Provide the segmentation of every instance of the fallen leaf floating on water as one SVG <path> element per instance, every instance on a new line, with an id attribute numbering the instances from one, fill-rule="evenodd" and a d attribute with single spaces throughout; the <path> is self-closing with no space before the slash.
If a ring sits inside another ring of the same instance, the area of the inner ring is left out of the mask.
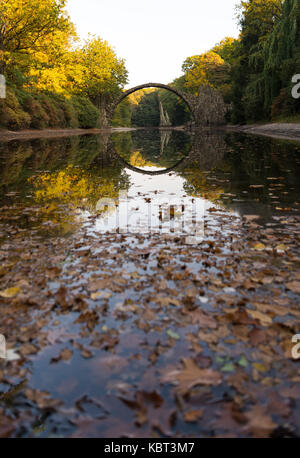
<path id="1" fill-rule="evenodd" d="M 230 362 L 226 364 L 221 368 L 222 373 L 223 372 L 227 372 L 231 373 L 235 371 L 235 367 L 233 363 L 231 362 Z"/>
<path id="2" fill-rule="evenodd" d="M 266 247 L 263 243 L 257 243 L 254 247 L 255 250 L 258 251 L 263 251 L 267 248 Z"/>
<path id="3" fill-rule="evenodd" d="M 293 281 L 286 284 L 287 289 L 293 292 L 294 293 L 295 293 L 299 294 L 300 292 L 300 281 Z"/>
<path id="4" fill-rule="evenodd" d="M 268 325 L 272 323 L 272 318 L 265 314 L 259 311 L 257 311 L 249 310 L 248 312 L 250 316 L 251 316 L 255 319 L 256 319 L 264 326 Z"/>
<path id="5" fill-rule="evenodd" d="M 180 335 L 176 333 L 171 330 L 168 330 L 167 333 L 170 337 L 176 340 L 179 340 L 180 339 Z"/>
<path id="6" fill-rule="evenodd" d="M 243 218 L 246 219 L 247 222 L 251 222 L 260 218 L 260 216 L 258 215 L 244 215 Z"/>
<path id="7" fill-rule="evenodd" d="M 20 290 L 20 288 L 16 287 L 11 287 L 13 288 L 9 288 L 1 292 L 0 291 L 0 296 L 4 298 L 12 298 L 19 294 Z"/>
<path id="8" fill-rule="evenodd" d="M 63 349 L 60 354 L 60 358 L 65 361 L 69 361 L 71 358 L 73 354 L 74 353 L 70 350 L 66 348 L 67 349 Z"/>
<path id="9" fill-rule="evenodd" d="M 286 245 L 282 244 L 281 244 L 277 246 L 276 245 L 276 250 L 279 252 L 283 252 L 287 250 L 287 249 Z"/>
<path id="10" fill-rule="evenodd" d="M 247 428 L 251 431 L 254 437 L 261 438 L 268 438 L 273 431 L 277 425 L 273 421 L 271 417 L 267 412 L 267 408 L 263 406 L 256 405 L 247 413 L 245 415 L 248 420 Z"/>
<path id="11" fill-rule="evenodd" d="M 20 352 L 23 356 L 32 355 L 38 353 L 39 349 L 39 348 L 32 344 L 28 343 L 26 343 L 21 346 L 19 350 Z"/>
<path id="12" fill-rule="evenodd" d="M 189 423 L 193 423 L 198 421 L 203 415 L 204 410 L 203 409 L 201 410 L 193 410 L 186 413 L 185 412 L 184 418 L 185 422 Z"/>
<path id="13" fill-rule="evenodd" d="M 164 383 L 169 383 L 176 384 L 179 392 L 183 394 L 188 392 L 189 390 L 198 385 L 217 386 L 222 383 L 222 377 L 220 373 L 211 369 L 200 369 L 196 364 L 192 358 L 182 360 L 184 368 L 180 370 L 176 369 L 170 371 L 164 374 L 161 380 Z"/>

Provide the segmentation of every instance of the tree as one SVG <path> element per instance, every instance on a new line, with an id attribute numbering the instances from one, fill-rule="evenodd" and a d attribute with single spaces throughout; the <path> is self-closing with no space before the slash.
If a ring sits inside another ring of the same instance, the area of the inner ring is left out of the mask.
<path id="1" fill-rule="evenodd" d="M 264 46 L 264 78 L 265 84 L 264 88 L 265 96 L 265 108 L 268 112 L 271 106 L 275 117 L 281 114 L 286 115 L 300 113 L 300 107 L 296 100 L 291 97 L 292 81 L 292 77 L 299 72 L 300 64 L 300 0 L 286 0 L 283 5 L 282 14 L 273 30 L 268 36 Z"/>
<path id="2" fill-rule="evenodd" d="M 126 97 L 117 107 L 114 113 L 114 115 L 112 121 L 112 125 L 116 127 L 131 127 L 132 105 L 131 101 L 130 101 L 129 97 Z"/>
<path id="3" fill-rule="evenodd" d="M 239 41 L 239 40 L 235 39 L 231 37 L 226 37 L 217 44 L 212 48 L 212 51 L 217 54 L 227 63 L 232 64 L 235 60 L 235 53 L 236 47 Z"/>
<path id="4" fill-rule="evenodd" d="M 199 55 L 197 55 L 187 58 L 183 64 L 182 69 L 185 73 L 185 85 L 193 94 L 198 95 L 199 86 L 208 85 L 213 87 L 222 91 L 224 84 L 228 83 L 229 73 L 230 66 L 224 61 L 220 55 L 212 51 Z"/>
<path id="5" fill-rule="evenodd" d="M 169 115 L 171 123 L 174 126 L 184 125 L 186 123 L 191 120 L 191 113 L 189 108 L 187 104 L 179 97 L 175 94 L 170 91 L 163 89 L 159 89 L 157 92 L 165 110 L 166 110 Z M 180 85 L 179 79 L 174 81 L 170 85 L 179 90 L 184 90 L 184 84 L 182 88 L 177 87 Z"/>
<path id="6" fill-rule="evenodd" d="M 73 81 L 75 91 L 90 98 L 100 109 L 115 96 L 121 93 L 122 89 L 127 82 L 128 78 L 128 73 L 126 69 L 124 60 L 117 57 L 115 52 L 107 42 L 98 37 L 90 37 L 85 43 L 83 47 L 74 51 L 71 56 L 72 62 L 72 75 L 70 75 L 70 80 Z"/>
<path id="7" fill-rule="evenodd" d="M 235 62 L 232 66 L 231 75 L 233 82 L 232 100 L 233 104 L 232 118 L 233 122 L 243 123 L 248 120 L 252 121 L 257 120 L 264 119 L 267 115 L 264 102 L 264 79 L 263 75 L 264 67 L 264 55 L 263 48 L 268 36 L 272 31 L 281 16 L 283 0 L 243 0 L 237 8 L 239 23 L 241 27 L 240 41 L 237 47 L 237 53 Z"/>
<path id="8" fill-rule="evenodd" d="M 158 91 L 149 92 L 144 95 L 140 101 L 136 109 L 132 114 L 132 125 L 140 127 L 158 127 L 160 124 L 160 115 L 159 108 Z"/>
<path id="9" fill-rule="evenodd" d="M 74 30 L 65 9 L 66 0 L 1 0 L 0 7 L 0 73 L 5 73 L 6 63 L 11 59 L 22 58 L 35 52 L 47 51 L 51 42 L 59 31 L 65 32 Z"/>
<path id="10" fill-rule="evenodd" d="M 259 41 L 263 39 L 272 31 L 275 24 L 281 16 L 282 6 L 284 0 L 243 0 L 237 8 L 237 14 L 240 26 L 241 26 L 241 38 L 245 46 L 249 49 Z"/>

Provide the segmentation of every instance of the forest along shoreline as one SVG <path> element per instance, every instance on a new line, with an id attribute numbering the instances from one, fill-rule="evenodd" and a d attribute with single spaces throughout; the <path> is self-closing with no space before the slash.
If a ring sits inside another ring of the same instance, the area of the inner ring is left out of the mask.
<path id="1" fill-rule="evenodd" d="M 73 129 L 62 129 L 24 130 L 18 131 L 0 130 L 0 141 L 22 140 L 26 140 L 42 138 L 53 138 L 86 135 L 95 135 L 110 132 L 127 132 L 142 129 L 137 127 L 109 127 L 111 128 Z M 217 129 L 248 133 L 258 135 L 274 138 L 290 140 L 300 140 L 300 123 L 267 123 L 265 124 L 255 124 L 240 126 L 229 125 L 221 126 L 217 126 Z M 183 126 L 178 126 L 176 127 L 172 127 L 171 130 L 191 130 Z M 197 128 L 192 131 L 200 131 L 204 129 Z M 209 128 L 209 130 L 213 130 L 213 128 Z"/>

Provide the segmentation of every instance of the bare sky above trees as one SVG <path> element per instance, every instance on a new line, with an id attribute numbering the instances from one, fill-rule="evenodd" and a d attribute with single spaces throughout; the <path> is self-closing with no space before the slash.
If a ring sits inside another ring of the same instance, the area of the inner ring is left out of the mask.
<path id="1" fill-rule="evenodd" d="M 129 71 L 129 86 L 151 82 L 169 83 L 181 74 L 181 66 L 185 58 L 192 55 L 199 54 L 209 49 L 226 36 L 238 37 L 238 29 L 234 10 L 237 0 L 153 0 L 149 2 L 142 0 L 68 0 L 68 10 L 80 36 L 84 38 L 90 33 L 98 35 L 109 42 L 115 49 L 119 57 L 125 58 L 127 67 Z"/>

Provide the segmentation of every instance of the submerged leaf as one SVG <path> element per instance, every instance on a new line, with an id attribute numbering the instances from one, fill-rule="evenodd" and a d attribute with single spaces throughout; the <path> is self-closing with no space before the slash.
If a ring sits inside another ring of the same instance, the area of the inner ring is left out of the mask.
<path id="1" fill-rule="evenodd" d="M 1 292 L 0 291 L 0 296 L 4 298 L 12 298 L 16 296 L 20 291 L 20 288 L 16 287 L 11 287 L 13 288 L 9 288 Z"/>
<path id="2" fill-rule="evenodd" d="M 179 340 L 180 339 L 180 335 L 176 333 L 171 330 L 168 330 L 167 333 L 170 337 L 176 340 Z"/>

